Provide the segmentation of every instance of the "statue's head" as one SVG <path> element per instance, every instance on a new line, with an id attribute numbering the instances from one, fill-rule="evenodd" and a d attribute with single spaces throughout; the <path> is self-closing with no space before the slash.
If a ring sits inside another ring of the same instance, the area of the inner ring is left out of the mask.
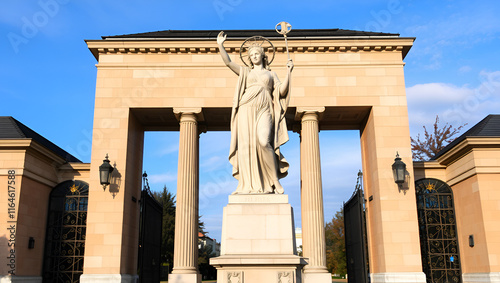
<path id="1" fill-rule="evenodd" d="M 269 69 L 268 66 L 268 60 L 267 56 L 264 51 L 264 50 L 261 45 L 257 44 L 250 47 L 249 47 L 248 51 L 249 61 L 253 69 L 254 64 L 262 64 L 264 68 Z"/>

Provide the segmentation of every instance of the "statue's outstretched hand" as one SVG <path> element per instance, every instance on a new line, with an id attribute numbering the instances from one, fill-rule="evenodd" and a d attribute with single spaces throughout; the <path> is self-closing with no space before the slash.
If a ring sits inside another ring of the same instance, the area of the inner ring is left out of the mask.
<path id="1" fill-rule="evenodd" d="M 218 34 L 217 39 L 217 44 L 220 45 L 221 45 L 225 42 L 227 35 L 222 31 Z"/>

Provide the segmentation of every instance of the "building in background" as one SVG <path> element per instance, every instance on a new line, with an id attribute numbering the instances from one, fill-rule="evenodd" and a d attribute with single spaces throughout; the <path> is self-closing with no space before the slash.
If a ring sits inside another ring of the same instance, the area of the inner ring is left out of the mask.
<path id="1" fill-rule="evenodd" d="M 198 248 L 201 249 L 205 248 L 206 247 L 210 247 L 210 248 L 212 252 L 212 256 L 219 256 L 220 254 L 220 243 L 217 242 L 216 239 L 213 239 L 200 232 L 198 234 L 199 239 L 198 242 Z"/>
<path id="2" fill-rule="evenodd" d="M 301 254 L 302 252 L 302 229 L 300 227 L 296 227 L 295 230 L 296 244 L 297 254 Z"/>

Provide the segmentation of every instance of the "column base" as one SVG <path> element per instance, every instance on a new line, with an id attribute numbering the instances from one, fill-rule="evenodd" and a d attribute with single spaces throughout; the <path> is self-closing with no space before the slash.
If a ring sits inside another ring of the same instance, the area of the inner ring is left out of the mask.
<path id="1" fill-rule="evenodd" d="M 425 273 L 421 272 L 399 272 L 395 273 L 373 273 L 369 274 L 370 280 L 371 283 L 418 283 L 426 283 L 426 278 Z"/>
<path id="2" fill-rule="evenodd" d="M 171 283 L 201 283 L 202 279 L 201 274 L 193 273 L 189 274 L 177 273 L 170 273 L 168 277 L 168 282 Z"/>
<path id="3" fill-rule="evenodd" d="M 22 282 L 31 283 L 41 283 L 42 281 L 42 277 L 40 276 L 15 276 L 7 275 L 5 276 L 0 276 L 0 283 Z"/>
<path id="4" fill-rule="evenodd" d="M 500 283 L 500 272 L 493 272 L 491 273 L 465 273 L 461 276 L 464 278 L 462 278 L 464 283 L 481 283 L 485 282 L 492 283 Z"/>
<path id="5" fill-rule="evenodd" d="M 303 277 L 303 283 L 330 283 L 332 282 L 332 278 L 331 273 L 308 273 L 304 272 Z"/>
<path id="6" fill-rule="evenodd" d="M 136 283 L 138 280 L 138 275 L 120 274 L 82 274 L 80 278 L 80 282 L 83 283 L 99 283 L 103 282 L 122 283 Z"/>

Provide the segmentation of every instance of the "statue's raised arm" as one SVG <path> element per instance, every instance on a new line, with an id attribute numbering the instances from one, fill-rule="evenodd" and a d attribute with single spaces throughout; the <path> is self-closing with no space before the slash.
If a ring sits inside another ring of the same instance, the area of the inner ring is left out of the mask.
<path id="1" fill-rule="evenodd" d="M 222 56 L 223 61 L 235 74 L 239 75 L 240 73 L 240 67 L 237 63 L 232 62 L 223 45 L 226 39 L 227 35 L 222 31 L 218 34 L 217 39 L 217 43 L 219 47 L 221 58 Z"/>

